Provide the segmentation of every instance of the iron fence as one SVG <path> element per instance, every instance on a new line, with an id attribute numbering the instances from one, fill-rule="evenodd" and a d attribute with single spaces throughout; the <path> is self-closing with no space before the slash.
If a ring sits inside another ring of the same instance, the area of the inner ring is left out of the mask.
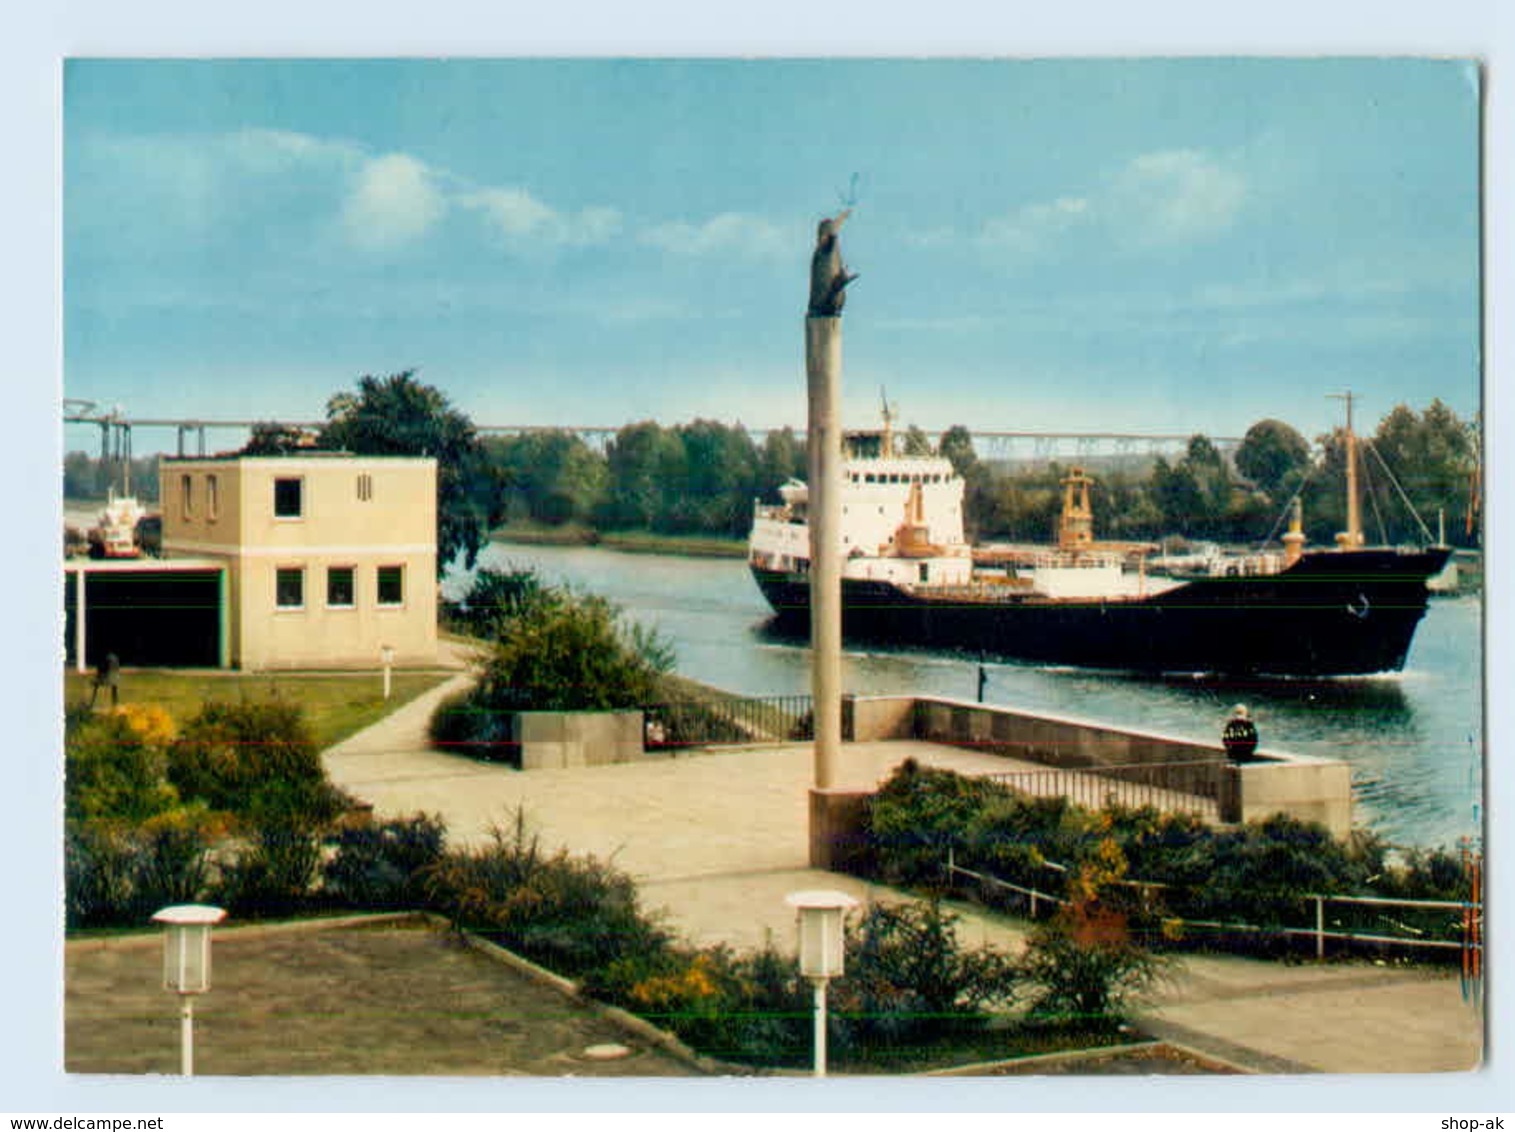
<path id="1" fill-rule="evenodd" d="M 1226 763 L 1223 759 L 1195 759 L 1170 762 L 1097 765 L 1085 767 L 1003 772 L 984 776 L 1021 793 L 1043 797 L 1066 797 L 1070 802 L 1096 810 L 1111 804 L 1134 808 L 1149 806 L 1167 812 L 1185 812 L 1208 818 L 1218 818 Z"/>
<path id="2" fill-rule="evenodd" d="M 700 746 L 738 745 L 806 741 L 814 738 L 814 721 L 811 697 L 806 694 L 662 703 L 645 707 L 646 732 L 645 745 L 650 750 Z"/>
<path id="3" fill-rule="evenodd" d="M 1316 959 L 1324 960 L 1328 939 L 1344 943 L 1462 951 L 1464 972 L 1478 978 L 1482 971 L 1484 905 L 1481 900 L 1456 901 L 1309 893 L 1299 896 L 1302 907 L 1313 903 L 1314 923 L 1307 926 L 1265 925 L 1161 915 L 1164 932 L 1198 930 L 1312 942 Z M 1063 896 L 959 865 L 949 848 L 943 872 L 950 886 L 956 877 L 966 879 L 979 894 L 997 893 L 996 904 L 1023 907 L 1032 920 L 1069 904 Z M 1386 918 L 1389 909 L 1446 915 L 1441 926 L 1458 938 L 1439 938 L 1416 926 Z M 1337 920 L 1328 926 L 1326 909 L 1332 905 L 1369 909 L 1379 914 L 1378 930 Z M 1173 887 L 1159 882 L 1125 879 L 1113 882 L 1114 886 L 1138 892 L 1143 911 L 1153 910 L 1153 897 Z M 1065 875 L 1066 867 L 1044 861 L 1048 870 Z M 1400 929 L 1398 934 L 1389 934 L 1383 925 Z"/>

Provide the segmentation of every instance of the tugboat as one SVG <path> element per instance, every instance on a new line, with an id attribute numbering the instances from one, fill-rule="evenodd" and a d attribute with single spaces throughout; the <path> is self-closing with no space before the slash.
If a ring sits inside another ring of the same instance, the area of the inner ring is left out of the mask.
<path id="1" fill-rule="evenodd" d="M 1159 673 L 1324 677 L 1400 671 L 1428 602 L 1427 580 L 1444 569 L 1450 549 L 1365 548 L 1355 487 L 1356 441 L 1348 419 L 1348 525 L 1334 548 L 1306 551 L 1297 506 L 1282 551 L 1227 559 L 1207 576 L 1182 579 L 1151 577 L 1145 569 L 1145 545 L 1096 542 L 1089 494 L 1092 479 L 1075 467 L 1064 480 L 1058 544 L 1027 555 L 977 556 L 963 535 L 964 482 L 945 457 L 897 455 L 888 410 L 882 432 L 848 433 L 842 488 L 843 634 L 855 640 L 978 652 L 1049 665 Z M 781 505 L 756 504 L 748 561 L 754 579 L 782 623 L 808 628 L 810 544 L 807 485 L 793 479 L 780 489 Z"/>

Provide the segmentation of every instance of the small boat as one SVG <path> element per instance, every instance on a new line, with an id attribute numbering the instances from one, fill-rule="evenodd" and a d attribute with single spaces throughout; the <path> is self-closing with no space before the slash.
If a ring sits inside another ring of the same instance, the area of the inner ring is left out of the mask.
<path id="1" fill-rule="evenodd" d="M 96 526 L 90 528 L 86 535 L 91 557 L 98 558 L 119 559 L 140 557 L 142 552 L 137 540 L 137 525 L 148 513 L 134 495 L 117 496 L 112 488 Z"/>
<path id="2" fill-rule="evenodd" d="M 1212 560 L 1201 574 L 1160 578 L 1147 570 L 1148 545 L 1096 541 L 1087 475 L 1075 467 L 1065 479 L 1057 545 L 977 555 L 963 535 L 964 482 L 944 456 L 898 455 L 887 410 L 882 432 L 848 433 L 842 481 L 842 614 L 844 635 L 856 640 L 962 650 L 1052 665 L 1145 672 L 1321 677 L 1401 670 L 1428 600 L 1427 580 L 1441 571 L 1452 553 L 1449 548 L 1371 548 L 1363 545 L 1354 474 L 1349 475 L 1348 527 L 1333 548 L 1307 551 L 1297 506 L 1281 550 Z M 780 505 L 756 504 L 748 557 L 750 572 L 779 619 L 800 630 L 808 626 L 811 560 L 808 487 L 793 479 L 780 490 Z M 1357 455 L 1349 421 L 1347 433 L 1349 469 Z"/>

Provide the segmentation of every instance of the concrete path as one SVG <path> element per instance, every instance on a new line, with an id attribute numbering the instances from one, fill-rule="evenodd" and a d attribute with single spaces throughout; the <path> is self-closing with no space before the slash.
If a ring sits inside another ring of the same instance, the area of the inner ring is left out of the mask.
<path id="1" fill-rule="evenodd" d="M 907 900 L 900 892 L 807 867 L 807 788 L 812 776 L 808 743 L 649 759 L 643 763 L 523 772 L 430 750 L 424 728 L 433 706 L 469 679 L 457 677 L 326 752 L 326 765 L 336 785 L 373 804 L 380 817 L 425 812 L 443 816 L 453 844 L 478 844 L 494 828 L 511 829 L 519 811 L 547 849 L 561 847 L 611 860 L 637 880 L 646 907 L 661 910 L 672 927 L 693 943 L 755 947 L 770 939 L 782 947 L 793 947 L 793 912 L 783 903 L 786 893 L 807 888 L 837 888 L 864 899 Z M 1464 1002 L 1455 976 L 1361 964 L 1288 965 L 1244 959 L 1188 957 L 1145 1021 L 1171 1038 L 1260 1072 L 1438 1072 L 1476 1069 L 1482 1055 L 1481 1017 Z M 904 758 L 969 774 L 1005 773 L 1005 759 L 934 744 L 898 741 L 844 745 L 839 785 L 858 789 L 882 781 Z M 1018 950 L 1024 943 L 1023 923 L 957 904 L 960 940 Z"/>

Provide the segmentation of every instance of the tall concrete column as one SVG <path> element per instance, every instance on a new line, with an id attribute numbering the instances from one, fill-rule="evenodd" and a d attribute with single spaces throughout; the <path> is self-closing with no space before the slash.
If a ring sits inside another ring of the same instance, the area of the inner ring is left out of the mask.
<path id="1" fill-rule="evenodd" d="M 813 702 L 815 739 L 814 784 L 817 791 L 829 790 L 836 784 L 841 738 L 841 528 L 842 440 L 840 420 L 840 383 L 842 363 L 841 317 L 810 317 L 806 318 L 806 354 L 808 389 L 808 523 L 810 539 L 810 592 Z"/>

